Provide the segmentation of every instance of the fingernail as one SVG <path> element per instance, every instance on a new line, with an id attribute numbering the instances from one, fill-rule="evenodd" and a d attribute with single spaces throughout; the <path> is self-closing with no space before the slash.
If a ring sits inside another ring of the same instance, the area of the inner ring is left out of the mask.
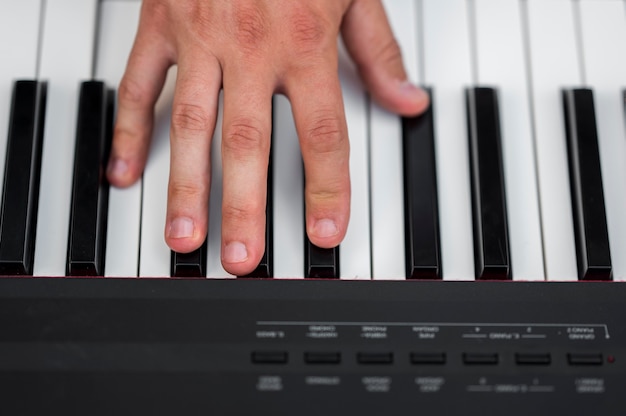
<path id="1" fill-rule="evenodd" d="M 317 221 L 314 226 L 313 231 L 314 235 L 318 237 L 323 238 L 331 237 L 338 234 L 339 230 L 334 221 L 327 219 L 323 219 Z"/>
<path id="2" fill-rule="evenodd" d="M 248 256 L 246 247 L 243 243 L 239 242 L 232 242 L 225 245 L 223 259 L 227 263 L 241 263 L 247 260 Z"/>
<path id="3" fill-rule="evenodd" d="M 400 82 L 399 87 L 400 90 L 403 94 L 413 96 L 417 100 L 421 100 L 427 98 L 427 95 L 425 91 L 409 81 L 405 80 Z"/>
<path id="4" fill-rule="evenodd" d="M 128 164 L 123 159 L 115 158 L 109 164 L 108 169 L 108 173 L 113 176 L 119 178 L 123 177 L 128 171 Z"/>
<path id="5" fill-rule="evenodd" d="M 171 222 L 169 230 L 169 238 L 187 238 L 193 236 L 194 229 L 194 225 L 193 221 L 189 218 L 185 217 L 176 218 Z"/>

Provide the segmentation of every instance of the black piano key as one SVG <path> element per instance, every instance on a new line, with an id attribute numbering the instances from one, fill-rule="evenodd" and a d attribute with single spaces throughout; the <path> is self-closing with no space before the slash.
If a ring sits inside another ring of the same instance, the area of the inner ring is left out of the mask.
<path id="1" fill-rule="evenodd" d="M 563 91 L 563 98 L 566 129 L 573 217 L 579 280 L 612 280 L 612 269 L 600 161 L 593 93 L 591 89 L 572 89 Z"/>
<path id="2" fill-rule="evenodd" d="M 71 276 L 102 276 L 104 272 L 104 261 L 106 241 L 106 227 L 109 187 L 105 174 L 105 169 L 110 147 L 112 134 L 114 93 L 106 88 L 105 83 L 98 81 L 86 81 L 81 86 L 76 137 L 74 168 L 67 261 L 67 274 Z"/>
<path id="3" fill-rule="evenodd" d="M 494 88 L 476 87 L 466 89 L 470 160 L 475 266 L 476 279 L 511 279 L 511 267 L 506 208 L 499 113 L 497 92 Z"/>
<path id="4" fill-rule="evenodd" d="M 431 104 L 428 110 L 420 116 L 402 119 L 403 141 L 405 238 L 406 277 L 410 279 L 441 279 L 441 258 L 439 232 L 437 185 L 435 158 L 434 129 L 432 91 L 427 87 L 427 91 L 431 97 Z"/>
<path id="5" fill-rule="evenodd" d="M 43 133 L 46 104 L 46 83 L 35 81 L 17 81 L 14 85 L 7 146 L 0 223 L 0 275 L 32 275 L 34 256 L 41 165 Z"/>
<path id="6" fill-rule="evenodd" d="M 340 277 L 339 246 L 330 249 L 320 248 L 311 243 L 307 236 L 305 239 L 305 278 L 328 279 L 337 279 Z"/>
<path id="7" fill-rule="evenodd" d="M 202 246 L 190 253 L 180 253 L 171 251 L 171 270 L 170 272 L 172 277 L 199 278 L 203 278 L 207 276 L 206 270 L 207 266 L 207 241 L 206 238 Z"/>

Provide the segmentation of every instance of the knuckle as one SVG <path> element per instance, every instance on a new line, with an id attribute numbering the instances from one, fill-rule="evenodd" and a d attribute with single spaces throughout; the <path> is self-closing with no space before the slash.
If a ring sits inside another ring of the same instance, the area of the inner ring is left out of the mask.
<path id="1" fill-rule="evenodd" d="M 327 36 L 327 31 L 323 20 L 311 12 L 305 12 L 301 11 L 294 14 L 291 19 L 291 28 L 290 35 L 294 46 L 294 50 L 301 54 L 309 54 L 319 52 L 324 46 Z"/>
<path id="2" fill-rule="evenodd" d="M 342 187 L 337 183 L 331 183 L 322 188 L 309 190 L 309 197 L 311 202 L 315 205 L 326 205 L 329 203 L 334 203 L 341 198 L 344 193 Z"/>
<path id="3" fill-rule="evenodd" d="M 339 118 L 334 114 L 327 112 L 323 112 L 312 119 L 306 130 L 306 136 L 308 144 L 313 152 L 320 154 L 333 153 L 342 149 L 344 141 L 342 124 Z"/>
<path id="4" fill-rule="evenodd" d="M 140 83 L 127 76 L 121 80 L 118 90 L 118 98 L 119 100 L 132 108 L 137 108 L 143 106 L 149 102 L 148 92 L 144 89 Z"/>
<path id="5" fill-rule="evenodd" d="M 380 63 L 385 64 L 390 64 L 392 65 L 402 61 L 402 54 L 401 49 L 396 39 L 392 37 L 391 39 L 381 45 L 378 50 L 375 54 L 375 60 Z"/>
<path id="6" fill-rule="evenodd" d="M 233 14 L 234 25 L 233 26 L 235 40 L 238 42 L 238 45 L 248 51 L 256 51 L 265 40 L 268 35 L 268 27 L 266 22 L 268 21 L 261 8 L 257 6 L 238 7 Z"/>
<path id="7" fill-rule="evenodd" d="M 187 132 L 205 132 L 210 130 L 213 126 L 212 118 L 208 112 L 199 105 L 186 103 L 179 103 L 173 108 L 172 115 L 172 127 L 174 131 Z"/>
<path id="8" fill-rule="evenodd" d="M 249 224 L 254 221 L 262 208 L 260 204 L 256 203 L 252 197 L 243 201 L 237 201 L 233 203 L 228 203 L 224 202 L 222 208 L 222 217 L 226 222 L 240 225 L 243 224 Z"/>
<path id="9" fill-rule="evenodd" d="M 170 180 L 170 184 L 168 188 L 168 200 L 173 201 L 178 205 L 186 206 L 191 205 L 193 201 L 197 201 L 207 195 L 207 187 L 199 180 L 195 181 L 183 180 Z"/>
<path id="10" fill-rule="evenodd" d="M 231 153 L 236 157 L 244 157 L 251 154 L 255 155 L 262 151 L 266 150 L 267 144 L 266 135 L 257 122 L 251 119 L 238 119 L 229 125 L 223 141 L 224 150 Z"/>

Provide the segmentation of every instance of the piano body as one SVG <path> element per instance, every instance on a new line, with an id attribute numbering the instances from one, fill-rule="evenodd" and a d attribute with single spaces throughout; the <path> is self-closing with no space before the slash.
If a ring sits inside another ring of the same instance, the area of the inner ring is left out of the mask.
<path id="1" fill-rule="evenodd" d="M 401 120 L 371 103 L 340 46 L 340 70 L 351 142 L 352 214 L 348 235 L 338 251 L 318 252 L 306 242 L 302 220 L 302 169 L 288 99 L 275 97 L 270 205 L 268 214 L 268 257 L 256 275 L 267 279 L 230 277 L 220 266 L 221 161 L 219 121 L 213 140 L 209 238 L 204 249 L 185 257 L 171 253 L 162 240 L 169 158 L 169 113 L 176 71 L 173 67 L 159 102 L 150 159 L 141 182 L 126 190 L 108 189 L 99 176 L 113 114 L 111 89 L 117 87 L 136 30 L 139 0 L 9 0 L 0 3 L 0 132 L 8 141 L 0 144 L 3 198 L 0 232 L 0 383 L 6 414 L 36 414 L 47 411 L 69 414 L 304 414 L 502 414 L 583 414 L 622 415 L 626 410 L 626 324 L 626 206 L 626 0 L 385 0 L 411 79 L 429 87 L 433 109 L 419 120 Z M 19 152 L 11 137 L 28 138 L 26 154 Z M 97 159 L 83 163 L 74 154 L 89 154 Z M 89 197 L 77 192 L 79 182 L 90 189 Z M 86 151 L 82 138 L 97 137 Z M 79 224 L 90 224 L 86 239 Z M 485 210 L 494 201 L 498 214 Z"/>

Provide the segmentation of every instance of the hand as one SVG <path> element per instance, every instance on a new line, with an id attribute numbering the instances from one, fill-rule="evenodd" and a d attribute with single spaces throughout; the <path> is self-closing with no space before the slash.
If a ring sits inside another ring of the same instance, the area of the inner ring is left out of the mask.
<path id="1" fill-rule="evenodd" d="M 350 185 L 348 164 L 349 144 L 338 75 L 337 36 L 341 30 L 345 44 L 371 94 L 388 109 L 404 115 L 418 114 L 428 106 L 428 98 L 422 91 L 407 82 L 400 53 L 379 0 L 322 0 L 308 1 L 274 0 L 144 0 L 138 32 L 119 91 L 118 113 L 108 171 L 109 181 L 116 186 L 129 186 L 140 177 L 145 166 L 152 132 L 154 106 L 163 86 L 167 69 L 177 63 L 178 68 L 171 123 L 171 157 L 165 237 L 167 243 L 174 251 L 189 252 L 202 245 L 207 232 L 210 173 L 210 147 L 217 116 L 219 90 L 224 88 L 223 155 L 222 264 L 228 272 L 238 275 L 248 274 L 257 266 L 264 251 L 267 164 L 270 146 L 272 94 L 283 93 L 290 99 L 303 156 L 306 180 L 305 196 L 307 233 L 314 244 L 329 248 L 338 245 L 345 235 L 349 218 Z"/>

